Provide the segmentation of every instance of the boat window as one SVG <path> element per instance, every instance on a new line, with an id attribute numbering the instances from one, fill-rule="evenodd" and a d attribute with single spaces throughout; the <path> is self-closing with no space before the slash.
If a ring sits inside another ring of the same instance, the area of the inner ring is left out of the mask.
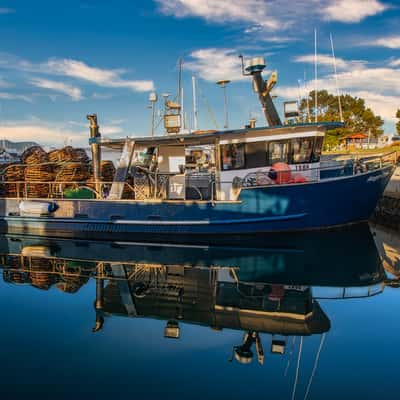
<path id="1" fill-rule="evenodd" d="M 271 165 L 277 162 L 288 162 L 288 142 L 286 141 L 273 141 L 269 143 L 268 148 L 268 161 L 270 165 Z"/>
<path id="2" fill-rule="evenodd" d="M 313 144 L 314 138 L 300 138 L 296 139 L 291 139 L 291 154 L 292 158 L 291 162 L 295 164 L 298 163 L 309 163 L 311 158 L 313 148 Z"/>
<path id="3" fill-rule="evenodd" d="M 266 141 L 259 141 L 261 142 L 246 143 L 245 149 L 246 161 L 246 168 L 258 168 L 267 166 L 267 162 Z"/>
<path id="4" fill-rule="evenodd" d="M 221 146 L 221 160 L 222 170 L 242 169 L 245 168 L 245 143 L 238 143 L 236 144 L 229 144 Z"/>
<path id="5" fill-rule="evenodd" d="M 324 139 L 323 137 L 317 137 L 315 138 L 314 149 L 312 155 L 312 162 L 319 162 L 320 160 L 322 150 Z"/>

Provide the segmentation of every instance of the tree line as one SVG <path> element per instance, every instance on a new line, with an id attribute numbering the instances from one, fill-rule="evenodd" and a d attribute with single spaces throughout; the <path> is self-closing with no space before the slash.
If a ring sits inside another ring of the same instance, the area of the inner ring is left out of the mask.
<path id="1" fill-rule="evenodd" d="M 371 108 L 367 107 L 364 99 L 346 94 L 340 96 L 343 119 L 345 123 L 345 127 L 332 130 L 327 132 L 326 141 L 326 145 L 331 146 L 337 145 L 342 138 L 348 135 L 356 133 L 370 134 L 371 136 L 376 138 L 383 134 L 383 126 L 384 122 L 382 118 L 374 113 Z M 318 121 L 328 122 L 333 121 L 340 121 L 340 114 L 338 96 L 330 93 L 325 90 L 317 91 L 317 111 L 315 108 L 315 91 L 311 91 L 307 98 L 301 100 L 299 108 L 301 120 L 305 122 L 309 121 L 313 122 L 316 111 L 318 116 Z M 400 119 L 400 108 L 397 112 L 396 117 Z M 400 120 L 397 125 L 397 131 L 400 132 Z"/>

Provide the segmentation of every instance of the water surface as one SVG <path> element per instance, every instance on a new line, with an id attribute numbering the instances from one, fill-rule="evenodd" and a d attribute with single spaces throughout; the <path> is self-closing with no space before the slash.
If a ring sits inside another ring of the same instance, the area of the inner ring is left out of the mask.
<path id="1" fill-rule="evenodd" d="M 399 239 L 391 233 L 362 226 L 340 232 L 298 236 L 285 240 L 267 239 L 262 247 L 253 248 L 247 243 L 240 247 L 173 246 L 41 239 L 16 236 L 0 236 L 0 248 L 3 279 L 0 283 L 0 305 L 2 312 L 0 390 L 2 398 L 25 398 L 38 395 L 44 398 L 162 398 L 219 399 L 268 398 L 276 399 L 399 398 L 395 367 L 400 355 L 398 343 L 399 322 L 397 317 L 400 294 L 396 275 L 400 274 Z"/>

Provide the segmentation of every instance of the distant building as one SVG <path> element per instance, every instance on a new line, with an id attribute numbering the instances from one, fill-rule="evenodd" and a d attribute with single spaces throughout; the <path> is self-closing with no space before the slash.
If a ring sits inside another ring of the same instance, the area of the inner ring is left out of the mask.
<path id="1" fill-rule="evenodd" d="M 382 135 L 377 138 L 373 137 L 369 137 L 369 135 L 361 133 L 357 133 L 355 134 L 351 134 L 344 137 L 341 142 L 341 147 L 347 149 L 371 149 L 384 147 L 389 144 L 389 135 Z"/>
<path id="2" fill-rule="evenodd" d="M 391 139 L 392 144 L 400 144 L 400 135 L 393 135 Z"/>

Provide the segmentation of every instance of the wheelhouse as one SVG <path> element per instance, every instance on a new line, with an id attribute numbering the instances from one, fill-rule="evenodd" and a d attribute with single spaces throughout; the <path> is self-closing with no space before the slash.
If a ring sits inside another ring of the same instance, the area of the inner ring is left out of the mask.
<path id="1" fill-rule="evenodd" d="M 271 128 L 256 128 L 231 131 L 213 132 L 185 135 L 172 135 L 153 138 L 136 138 L 121 140 L 98 139 L 97 144 L 122 151 L 116 174 L 118 177 L 118 169 L 126 169 L 126 180 L 131 190 L 130 195 L 124 197 L 133 200 L 148 200 L 235 201 L 238 197 L 237 182 L 242 182 L 252 174 L 267 173 L 271 167 L 279 163 L 292 171 L 302 175 L 305 181 L 319 180 L 319 170 L 321 153 L 325 132 L 332 124 L 311 124 L 289 125 Z"/>

